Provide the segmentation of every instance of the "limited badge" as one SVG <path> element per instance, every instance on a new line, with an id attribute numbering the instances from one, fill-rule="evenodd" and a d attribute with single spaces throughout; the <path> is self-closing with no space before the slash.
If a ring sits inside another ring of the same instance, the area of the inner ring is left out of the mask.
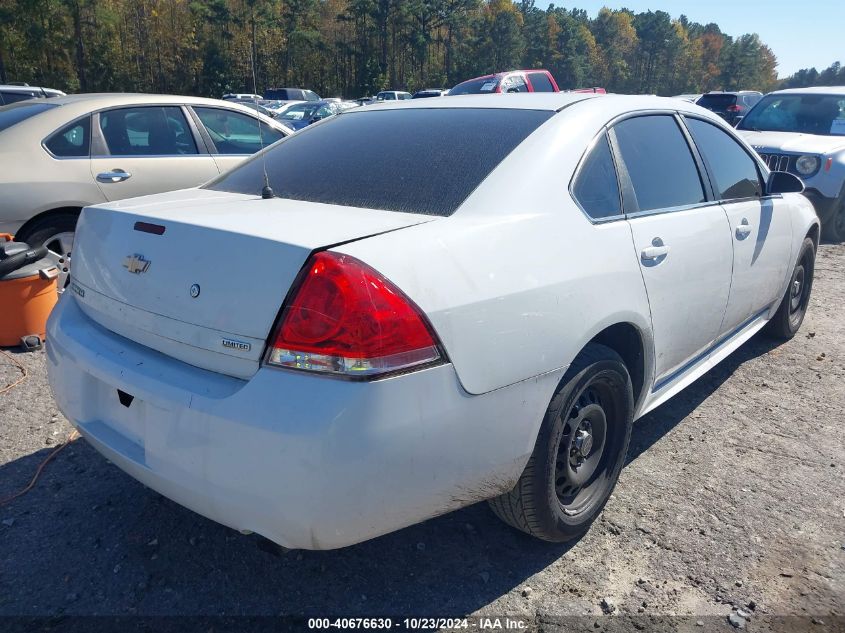
<path id="1" fill-rule="evenodd" d="M 235 349 L 241 351 L 249 351 L 251 348 L 251 344 L 235 340 L 223 338 L 221 342 L 223 346 L 228 348 Z"/>

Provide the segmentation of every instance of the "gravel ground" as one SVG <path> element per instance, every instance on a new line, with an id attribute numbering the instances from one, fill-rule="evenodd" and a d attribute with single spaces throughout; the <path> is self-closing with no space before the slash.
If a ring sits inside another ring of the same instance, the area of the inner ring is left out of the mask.
<path id="1" fill-rule="evenodd" d="M 419 616 L 516 615 L 532 630 L 732 630 L 727 618 L 744 608 L 749 630 L 845 631 L 845 260 L 845 245 L 823 245 L 819 252 L 812 305 L 800 333 L 782 346 L 759 336 L 674 399 L 636 423 L 629 461 L 604 515 L 580 542 L 549 546 L 504 527 L 482 503 L 363 544 L 337 551 L 280 553 L 259 537 L 240 535 L 176 505 L 123 474 L 81 440 L 74 441 L 49 464 L 34 489 L 0 509 L 0 616 L 71 616 L 75 615 L 312 616 L 415 615 Z M 46 383 L 44 353 L 14 354 L 30 372 L 25 382 L 0 397 L 0 499 L 24 487 L 42 461 L 72 430 L 56 408 Z M 13 381 L 20 372 L 0 355 L 0 387 Z"/>

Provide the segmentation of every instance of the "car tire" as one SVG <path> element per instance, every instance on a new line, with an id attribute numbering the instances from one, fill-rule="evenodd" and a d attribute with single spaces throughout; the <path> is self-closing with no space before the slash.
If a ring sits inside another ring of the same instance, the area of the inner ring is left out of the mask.
<path id="1" fill-rule="evenodd" d="M 826 240 L 833 242 L 840 242 L 845 241 L 845 195 L 843 195 L 836 206 L 828 219 L 822 223 L 822 233 Z"/>
<path id="2" fill-rule="evenodd" d="M 15 235 L 15 240 L 26 243 L 32 247 L 47 246 L 50 250 L 64 259 L 60 266 L 57 287 L 61 294 L 68 282 L 70 262 L 71 249 L 77 221 L 79 216 L 78 212 L 67 211 L 47 215 L 36 220 Z"/>
<path id="3" fill-rule="evenodd" d="M 58 235 L 74 233 L 79 213 L 70 211 L 50 214 L 36 220 L 15 235 L 15 239 L 34 247 L 45 245 Z"/>
<path id="4" fill-rule="evenodd" d="M 767 333 L 774 338 L 789 340 L 797 333 L 803 321 L 809 301 L 812 288 L 816 248 L 812 238 L 806 237 L 803 242 L 788 286 L 777 311 L 767 325 Z"/>
<path id="5" fill-rule="evenodd" d="M 532 455 L 515 487 L 509 492 L 489 501 L 492 511 L 506 523 L 535 537 L 552 542 L 570 541 L 583 535 L 605 506 L 615 485 L 626 457 L 633 422 L 634 400 L 630 375 L 621 357 L 605 345 L 588 344 L 566 372 L 545 414 Z"/>

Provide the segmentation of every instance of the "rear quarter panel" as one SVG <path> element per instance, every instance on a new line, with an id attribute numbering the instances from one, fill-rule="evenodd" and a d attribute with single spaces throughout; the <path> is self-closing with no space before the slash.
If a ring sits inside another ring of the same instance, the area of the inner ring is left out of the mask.
<path id="1" fill-rule="evenodd" d="M 19 226 L 25 221 L 42 212 L 63 207 L 80 207 L 105 201 L 91 175 L 89 158 L 56 158 L 49 154 L 41 144 L 44 139 L 80 115 L 76 109 L 65 114 L 60 107 L 30 118 L 0 133 L 0 223 Z"/>
<path id="2" fill-rule="evenodd" d="M 454 365 L 464 390 L 477 395 L 568 366 L 586 343 L 605 327 L 620 322 L 631 323 L 643 333 L 646 352 L 647 382 L 650 378 L 651 355 L 650 312 L 629 228 L 623 220 L 593 225 L 573 202 L 568 192 L 569 180 L 587 145 L 609 116 L 603 110 L 577 103 L 566 116 L 557 115 L 534 133 L 497 167 L 452 217 L 344 245 L 336 249 L 368 262 L 398 285 L 425 311 Z"/>

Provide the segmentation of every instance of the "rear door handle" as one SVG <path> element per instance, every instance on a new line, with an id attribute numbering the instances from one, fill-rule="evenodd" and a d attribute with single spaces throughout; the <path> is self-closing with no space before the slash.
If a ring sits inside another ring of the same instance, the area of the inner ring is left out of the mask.
<path id="1" fill-rule="evenodd" d="M 641 257 L 644 262 L 655 262 L 668 255 L 669 247 L 663 243 L 662 238 L 657 237 L 652 240 L 652 246 L 644 248 L 641 252 Z"/>
<path id="2" fill-rule="evenodd" d="M 121 169 L 114 169 L 108 172 L 99 173 L 96 178 L 99 182 L 108 183 L 116 183 L 124 181 L 131 177 L 131 173 L 125 171 Z"/>
<path id="3" fill-rule="evenodd" d="M 747 219 L 748 218 L 743 218 L 739 224 L 736 229 L 736 236 L 738 240 L 742 240 L 746 238 L 751 233 L 752 229 Z"/>

